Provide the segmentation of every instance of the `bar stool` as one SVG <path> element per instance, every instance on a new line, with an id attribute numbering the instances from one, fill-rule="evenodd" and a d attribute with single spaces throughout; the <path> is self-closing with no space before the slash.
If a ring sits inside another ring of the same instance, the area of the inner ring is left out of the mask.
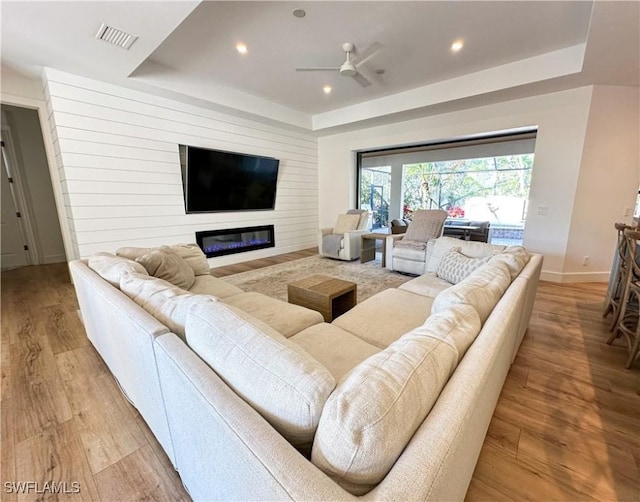
<path id="1" fill-rule="evenodd" d="M 610 345 L 618 336 L 624 336 L 627 342 L 629 349 L 629 355 L 625 367 L 629 369 L 639 354 L 640 344 L 640 326 L 639 317 L 640 295 L 640 266 L 637 261 L 638 255 L 638 246 L 640 239 L 640 231 L 627 228 L 622 231 L 627 243 L 627 254 L 625 258 L 625 262 L 628 268 L 628 272 L 624 284 L 623 294 L 620 298 L 620 304 L 621 306 L 614 332 L 607 342 Z"/>
<path id="2" fill-rule="evenodd" d="M 613 313 L 612 321 L 610 325 L 609 331 L 613 332 L 616 327 L 621 308 L 621 299 L 627 276 L 629 269 L 627 262 L 628 248 L 627 240 L 624 234 L 624 230 L 633 228 L 623 223 L 615 223 L 615 228 L 618 232 L 618 236 L 616 249 L 617 255 L 614 264 L 614 270 L 609 292 L 609 300 L 602 316 L 606 318 L 609 313 Z M 612 343 L 612 339 L 607 343 Z"/>

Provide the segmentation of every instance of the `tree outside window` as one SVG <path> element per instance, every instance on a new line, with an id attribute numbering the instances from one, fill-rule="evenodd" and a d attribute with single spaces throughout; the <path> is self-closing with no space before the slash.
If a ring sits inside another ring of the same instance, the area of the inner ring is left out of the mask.
<path id="1" fill-rule="evenodd" d="M 525 154 L 483 158 L 421 163 L 404 165 L 403 180 L 403 204 L 404 212 L 420 209 L 443 209 L 449 211 L 451 216 L 496 222 L 522 223 L 526 216 L 526 202 L 528 197 L 534 154 Z"/>

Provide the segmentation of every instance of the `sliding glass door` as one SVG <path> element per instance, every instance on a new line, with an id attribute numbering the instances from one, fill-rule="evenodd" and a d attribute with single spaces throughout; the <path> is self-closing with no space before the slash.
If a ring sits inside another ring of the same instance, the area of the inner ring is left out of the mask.
<path id="1" fill-rule="evenodd" d="M 390 151 L 366 152 L 359 155 L 359 207 L 373 211 L 373 228 L 388 227 L 390 219 L 399 218 L 411 219 L 412 212 L 419 209 L 443 209 L 448 211 L 450 220 L 458 223 L 471 222 L 490 223 L 489 237 L 492 243 L 509 244 L 521 244 L 527 215 L 528 196 L 534 162 L 535 132 L 525 135 L 477 140 L 452 144 L 395 149 Z"/>

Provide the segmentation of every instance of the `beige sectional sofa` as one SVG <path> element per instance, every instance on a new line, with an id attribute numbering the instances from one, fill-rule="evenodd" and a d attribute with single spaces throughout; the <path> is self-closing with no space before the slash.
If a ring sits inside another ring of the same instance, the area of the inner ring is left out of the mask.
<path id="1" fill-rule="evenodd" d="M 223 500 L 294 499 L 299 500 L 398 499 L 460 500 L 464 497 L 505 377 L 528 325 L 543 257 L 485 244 L 442 238 L 429 242 L 427 262 L 431 272 L 373 296 L 329 324 L 316 312 L 255 293 L 247 293 L 209 275 L 206 261 L 193 246 L 174 246 L 157 250 L 127 248 L 119 251 L 124 257 L 103 254 L 69 264 L 88 336 L 107 364 L 129 400 L 140 411 L 178 471 L 187 490 L 195 500 Z M 180 273 L 166 263 L 181 256 Z M 158 266 L 158 253 L 172 257 Z M 178 288 L 162 278 L 189 288 Z"/>

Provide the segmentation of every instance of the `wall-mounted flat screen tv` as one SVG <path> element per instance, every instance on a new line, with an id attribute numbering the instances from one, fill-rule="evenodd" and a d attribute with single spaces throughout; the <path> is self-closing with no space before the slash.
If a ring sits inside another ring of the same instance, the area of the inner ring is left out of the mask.
<path id="1" fill-rule="evenodd" d="M 274 209 L 275 205 L 279 160 L 274 158 L 251 155 L 180 145 L 181 160 L 186 213 L 195 213 L 231 211 L 249 211 Z"/>

